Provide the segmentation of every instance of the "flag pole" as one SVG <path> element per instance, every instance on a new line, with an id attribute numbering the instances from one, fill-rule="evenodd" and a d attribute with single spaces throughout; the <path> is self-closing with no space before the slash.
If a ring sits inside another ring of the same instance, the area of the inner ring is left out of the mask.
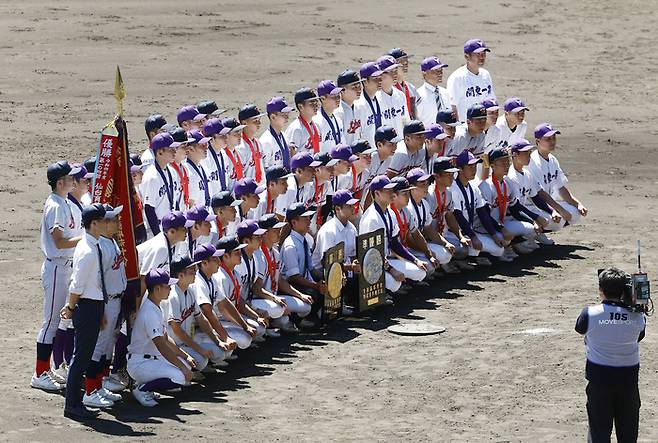
<path id="1" fill-rule="evenodd" d="M 123 102 L 126 96 L 126 92 L 124 83 L 121 74 L 119 66 L 117 64 L 115 79 L 114 96 L 117 101 L 117 115 L 122 118 L 123 117 L 124 109 Z"/>

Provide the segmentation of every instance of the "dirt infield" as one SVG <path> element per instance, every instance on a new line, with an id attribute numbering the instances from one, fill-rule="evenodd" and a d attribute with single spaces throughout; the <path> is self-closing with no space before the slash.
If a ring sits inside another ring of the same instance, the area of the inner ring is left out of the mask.
<path id="1" fill-rule="evenodd" d="M 92 2 L 64 0 L 56 2 L 3 2 L 0 7 L 0 53 L 4 62 L 0 79 L 1 138 L 0 181 L 0 286 L 4 288 L 0 337 L 2 393 L 0 439 L 42 441 L 134 438 L 276 441 L 583 441 L 586 433 L 584 347 L 573 327 L 581 307 L 596 300 L 595 269 L 611 264 L 633 269 L 635 239 L 643 240 L 643 261 L 651 277 L 658 281 L 657 186 L 656 72 L 651 59 L 658 2 L 580 1 L 427 2 L 326 1 L 320 5 L 294 0 L 283 2 L 142 1 Z M 445 77 L 462 63 L 462 43 L 477 35 L 493 49 L 487 61 L 499 99 L 518 94 L 527 103 L 529 128 L 549 120 L 562 130 L 557 155 L 575 193 L 591 211 L 583 223 L 554 236 L 558 243 L 512 264 L 415 288 L 392 308 L 381 309 L 364 318 L 336 321 L 323 334 L 280 338 L 245 353 L 224 372 L 147 411 L 130 397 L 89 427 L 63 418 L 63 397 L 29 389 L 43 300 L 40 283 L 39 219 L 47 191 L 45 165 L 59 158 L 79 161 L 96 152 L 99 131 L 116 110 L 112 92 L 116 65 L 120 64 L 128 93 L 125 105 L 132 152 L 146 148 L 143 117 L 157 110 L 173 121 L 177 108 L 209 97 L 236 115 L 238 106 L 254 101 L 262 106 L 271 95 L 284 94 L 290 101 L 293 91 L 375 58 L 391 47 L 402 46 L 411 54 L 412 84 L 421 85 L 418 63 L 427 55 L 436 55 L 449 64 Z M 651 318 L 642 348 L 640 440 L 658 442 L 658 363 L 655 329 Z M 387 333 L 386 327 L 397 322 L 423 320 L 447 326 L 445 334 L 425 337 L 404 337 Z"/>

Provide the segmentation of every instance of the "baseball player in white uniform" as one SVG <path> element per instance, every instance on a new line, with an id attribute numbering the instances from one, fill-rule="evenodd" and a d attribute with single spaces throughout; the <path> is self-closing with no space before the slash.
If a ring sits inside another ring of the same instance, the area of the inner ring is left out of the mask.
<path id="1" fill-rule="evenodd" d="M 274 212 L 278 215 L 284 218 L 288 209 L 293 203 L 298 202 L 306 204 L 314 195 L 313 181 L 315 174 L 315 167 L 319 166 L 321 162 L 316 162 L 309 152 L 299 152 L 292 157 L 291 161 L 291 165 L 293 176 L 288 178 L 288 184 L 286 193 L 276 198 Z"/>
<path id="2" fill-rule="evenodd" d="M 437 158 L 445 155 L 446 146 L 448 141 L 448 136 L 440 125 L 436 123 L 434 123 L 425 127 L 427 131 L 425 135 L 425 157 L 421 167 L 425 172 L 431 174 L 433 170 L 433 164 Z"/>
<path id="3" fill-rule="evenodd" d="M 48 391 L 60 391 L 64 386 L 53 379 L 50 373 L 50 361 L 53 350 L 53 343 L 60 320 L 60 310 L 65 305 L 68 295 L 68 289 L 72 271 L 72 262 L 74 249 L 81 237 L 73 215 L 71 207 L 67 201 L 67 194 L 73 189 L 73 176 L 80 171 L 73 168 L 64 160 L 48 166 L 47 176 L 52 192 L 45 201 L 40 231 L 40 246 L 45 258 L 41 272 L 42 285 L 44 289 L 44 319 L 37 337 L 37 345 L 36 368 L 30 383 L 32 387 Z"/>
<path id="4" fill-rule="evenodd" d="M 391 126 L 401 133 L 406 123 L 411 120 L 408 108 L 405 94 L 393 86 L 397 80 L 397 73 L 399 65 L 392 56 L 386 55 L 381 57 L 377 60 L 377 64 L 382 71 L 381 82 L 381 89 L 377 91 L 376 97 L 381 107 L 381 118 L 382 124 Z"/>
<path id="5" fill-rule="evenodd" d="M 484 153 L 487 153 L 496 148 L 504 147 L 501 138 L 501 131 L 497 124 L 499 116 L 499 110 L 500 108 L 498 102 L 494 99 L 490 98 L 486 98 L 481 101 L 481 105 L 486 109 L 487 115 L 485 127 L 484 131 L 485 135 L 484 146 Z"/>
<path id="6" fill-rule="evenodd" d="M 537 150 L 532 153 L 528 169 L 533 177 L 539 182 L 541 189 L 538 194 L 543 199 L 564 218 L 566 222 L 572 225 L 578 223 L 580 218 L 587 215 L 588 210 L 571 192 L 566 186 L 568 181 L 557 159 L 552 153 L 556 147 L 556 136 L 560 131 L 553 128 L 550 123 L 542 123 L 535 128 L 534 135 L 536 140 Z"/>
<path id="7" fill-rule="evenodd" d="M 418 98 L 417 90 L 414 85 L 407 81 L 409 69 L 409 56 L 406 51 L 400 48 L 394 48 L 388 51 L 387 55 L 392 56 L 398 64 L 396 82 L 394 86 L 399 90 L 404 93 L 408 112 L 411 119 L 417 119 L 416 112 L 416 105 Z"/>
<path id="8" fill-rule="evenodd" d="M 201 160 L 201 164 L 206 174 L 208 185 L 208 189 L 211 197 L 224 190 L 228 189 L 229 172 L 227 170 L 226 159 L 222 153 L 223 149 L 226 144 L 227 135 L 231 128 L 225 128 L 220 119 L 216 118 L 211 118 L 206 121 L 203 126 L 202 131 L 203 136 L 211 138 L 208 142 L 206 156 Z"/>
<path id="9" fill-rule="evenodd" d="M 202 133 L 198 130 L 191 130 L 188 135 L 192 141 L 188 143 L 187 154 L 187 158 L 184 166 L 188 176 L 189 202 L 189 208 L 200 206 L 210 208 L 211 199 L 210 180 L 204 164 L 208 156 L 208 144 L 211 139 L 210 137 L 204 137 Z"/>
<path id="10" fill-rule="evenodd" d="M 262 158 L 265 169 L 274 166 L 283 166 L 290 171 L 290 157 L 292 156 L 285 136 L 283 132 L 289 120 L 289 115 L 293 110 L 281 96 L 277 96 L 271 98 L 266 105 L 266 109 L 270 124 L 269 128 L 259 137 L 259 142 L 261 146 L 263 158 Z"/>
<path id="11" fill-rule="evenodd" d="M 215 221 L 211 225 L 211 239 L 210 243 L 214 243 L 222 237 L 227 235 L 228 227 L 235 223 L 237 216 L 237 208 L 242 204 L 242 200 L 234 198 L 232 194 L 228 191 L 223 191 L 212 197 L 211 204 L 213 212 L 217 217 Z"/>
<path id="12" fill-rule="evenodd" d="M 395 153 L 393 155 L 387 170 L 386 175 L 390 178 L 397 176 L 403 176 L 410 170 L 417 167 L 422 167 L 426 160 L 425 139 L 428 132 L 423 123 L 418 120 L 413 120 L 405 125 L 403 131 L 404 139 L 398 142 Z"/>
<path id="13" fill-rule="evenodd" d="M 167 299 L 171 291 L 171 286 L 176 284 L 177 280 L 170 278 L 167 271 L 160 269 L 153 269 L 146 275 L 146 284 L 148 291 L 148 297 L 144 299 L 138 311 L 132 330 L 130 343 L 128 347 L 128 372 L 137 385 L 132 392 L 136 400 L 145 407 L 152 407 L 158 404 L 154 397 L 153 392 L 180 388 L 190 384 L 192 377 L 191 369 L 195 367 L 194 359 L 178 347 L 168 334 L 166 317 L 160 307 L 160 302 Z"/>
<path id="14" fill-rule="evenodd" d="M 342 142 L 342 134 L 343 130 L 342 123 L 334 114 L 336 110 L 340 107 L 340 95 L 343 89 L 335 85 L 333 81 L 329 80 L 323 80 L 318 85 L 318 95 L 320 98 L 320 107 L 317 113 L 312 119 L 318 129 L 320 140 L 320 152 L 331 152 L 334 146 Z"/>
<path id="15" fill-rule="evenodd" d="M 249 159 L 242 158 L 242 154 L 238 148 L 243 139 L 243 132 L 245 125 L 240 123 L 235 117 L 229 117 L 222 120 L 222 125 L 229 131 L 226 135 L 225 140 L 225 145 L 221 152 L 224 158 L 224 162 L 226 170 L 226 180 L 227 190 L 232 190 L 237 181 L 241 180 L 247 176 L 245 166 L 249 161 Z"/>
<path id="16" fill-rule="evenodd" d="M 486 108 L 480 103 L 476 103 L 467 109 L 466 115 L 467 119 L 465 123 L 457 127 L 453 139 L 449 145 L 449 149 L 446 153 L 447 156 L 456 156 L 460 154 L 465 150 L 469 150 L 477 157 L 483 155 L 485 148 L 485 140 L 486 136 L 484 131 L 486 126 L 487 112 Z"/>
<path id="17" fill-rule="evenodd" d="M 362 96 L 362 86 L 363 80 L 360 78 L 358 73 L 349 68 L 338 75 L 336 85 L 340 88 L 342 88 L 340 105 L 334 114 L 341 124 L 342 130 L 342 142 L 350 145 L 355 141 L 363 137 L 362 132 L 362 119 L 365 117 L 366 111 L 362 106 L 357 105 L 357 100 Z"/>
<path id="18" fill-rule="evenodd" d="M 375 146 L 375 132 L 382 124 L 382 108 L 377 97 L 377 91 L 381 88 L 382 76 L 382 72 L 376 62 L 369 62 L 362 65 L 359 72 L 360 77 L 363 81 L 363 90 L 360 98 L 356 100 L 355 104 L 356 108 L 362 110 L 361 125 L 361 137 L 368 141 L 371 145 Z"/>
<path id="19" fill-rule="evenodd" d="M 426 127 L 436 123 L 437 112 L 442 111 L 452 111 L 450 96 L 447 90 L 439 84 L 443 81 L 443 69 L 449 66 L 434 56 L 424 58 L 420 66 L 424 83 L 417 90 L 418 97 L 416 103 L 417 115 L 417 119 L 423 122 Z"/>
<path id="20" fill-rule="evenodd" d="M 525 138 L 525 134 L 527 129 L 527 123 L 525 120 L 525 112 L 529 110 L 520 98 L 513 97 L 506 100 L 504 104 L 504 114 L 497 118 L 496 126 L 500 133 L 500 140 L 499 147 L 505 147 L 510 146 L 520 140 Z"/>
<path id="21" fill-rule="evenodd" d="M 311 151 L 311 155 L 320 151 L 320 137 L 319 130 L 313 119 L 317 113 L 319 108 L 319 98 L 315 91 L 310 88 L 301 88 L 295 93 L 294 97 L 295 105 L 299 114 L 297 119 L 292 122 L 285 131 L 285 137 L 289 144 L 292 154 Z"/>
<path id="22" fill-rule="evenodd" d="M 481 100 L 488 97 L 496 99 L 493 83 L 489 72 L 483 68 L 486 61 L 486 53 L 491 51 L 482 40 L 476 39 L 470 39 L 464 45 L 464 57 L 467 63 L 454 71 L 449 77 L 447 81 L 447 89 L 451 97 L 451 103 L 454 111 L 460 121 L 464 122 L 467 117 L 467 111 L 473 104 L 482 102 Z"/>
<path id="23" fill-rule="evenodd" d="M 279 196 L 285 195 L 288 189 L 288 181 L 293 175 L 288 169 L 281 165 L 279 166 L 273 166 L 266 168 L 266 189 L 264 193 L 259 194 L 259 201 L 257 207 L 252 209 L 251 213 L 254 219 L 260 219 L 263 215 L 274 213 L 276 201 Z M 283 215 L 278 217 L 283 220 Z"/>
<path id="24" fill-rule="evenodd" d="M 149 144 L 149 145 L 154 136 L 161 132 L 166 131 L 166 129 L 163 129 L 167 123 L 166 119 L 160 114 L 150 114 L 145 120 L 144 127 L 145 125 L 145 130 Z M 154 159 L 153 151 L 149 147 L 142 153 L 141 158 L 141 163 L 146 166 L 153 163 Z"/>
<path id="25" fill-rule="evenodd" d="M 261 117 L 265 116 L 255 104 L 248 104 L 240 108 L 238 115 L 239 124 L 244 125 L 242 132 L 242 139 L 240 145 L 235 149 L 239 152 L 243 165 L 245 178 L 253 178 L 259 185 L 263 185 L 265 181 L 262 150 L 258 140 L 257 135 L 261 125 Z"/>

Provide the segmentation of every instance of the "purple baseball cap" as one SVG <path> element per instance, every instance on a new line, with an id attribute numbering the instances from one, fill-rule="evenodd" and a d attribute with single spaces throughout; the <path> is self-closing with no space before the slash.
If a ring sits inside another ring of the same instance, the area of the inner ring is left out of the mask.
<path id="1" fill-rule="evenodd" d="M 268 101 L 266 105 L 266 110 L 268 114 L 277 113 L 277 112 L 288 113 L 294 110 L 289 106 L 283 97 L 279 96 L 275 96 Z"/>
<path id="2" fill-rule="evenodd" d="M 332 205 L 336 206 L 337 205 L 353 205 L 359 202 L 359 200 L 353 197 L 350 191 L 343 189 L 335 191 L 332 198 Z"/>
<path id="3" fill-rule="evenodd" d="M 163 230 L 165 231 L 169 229 L 176 229 L 181 227 L 190 228 L 195 222 L 187 219 L 184 214 L 180 211 L 173 211 L 163 216 L 161 223 Z"/>
<path id="4" fill-rule="evenodd" d="M 187 135 L 189 139 L 193 140 L 188 144 L 206 144 L 213 139 L 211 138 L 213 137 L 204 137 L 204 135 L 199 130 L 195 129 L 194 130 L 188 131 Z"/>
<path id="5" fill-rule="evenodd" d="M 211 137 L 215 135 L 223 135 L 229 133 L 231 128 L 227 128 L 223 125 L 221 120 L 217 118 L 213 118 L 207 121 L 206 121 L 203 127 L 203 134 L 206 136 Z"/>
<path id="6" fill-rule="evenodd" d="M 308 152 L 300 152 L 296 154 L 291 158 L 291 170 L 295 171 L 294 170 L 298 168 L 312 167 L 316 167 L 320 165 L 320 162 L 315 162 L 312 155 Z"/>
<path id="7" fill-rule="evenodd" d="M 514 154 L 520 152 L 524 152 L 529 151 L 535 148 L 535 146 L 527 140 L 525 139 L 521 139 L 516 142 L 512 144 L 510 148 L 512 153 Z"/>
<path id="8" fill-rule="evenodd" d="M 424 59 L 421 63 L 420 67 L 422 72 L 426 72 L 430 70 L 442 69 L 448 67 L 448 65 L 441 62 L 436 56 L 432 56 Z"/>
<path id="9" fill-rule="evenodd" d="M 268 230 L 260 228 L 256 220 L 250 219 L 246 219 L 239 223 L 236 230 L 236 234 L 239 239 L 249 236 L 256 235 L 256 236 L 265 234 Z"/>
<path id="10" fill-rule="evenodd" d="M 485 98 L 480 102 L 483 107 L 488 111 L 495 111 L 500 109 L 498 102 L 495 99 L 491 98 Z"/>
<path id="11" fill-rule="evenodd" d="M 515 113 L 523 110 L 527 111 L 530 110 L 526 107 L 521 99 L 517 97 L 513 97 L 506 100 L 504 104 L 504 108 L 505 112 L 510 112 Z"/>
<path id="12" fill-rule="evenodd" d="M 382 72 L 388 72 L 392 71 L 398 67 L 399 65 L 394 57 L 390 55 L 385 55 L 377 59 L 377 63 Z"/>
<path id="13" fill-rule="evenodd" d="M 472 39 L 465 42 L 464 47 L 464 53 L 469 54 L 471 53 L 490 52 L 490 49 L 486 46 L 485 42 L 480 39 Z"/>
<path id="14" fill-rule="evenodd" d="M 536 139 L 544 137 L 550 137 L 556 134 L 562 134 L 559 130 L 553 128 L 553 126 L 549 123 L 544 123 L 537 125 L 534 131 L 534 135 Z"/>
<path id="15" fill-rule="evenodd" d="M 444 131 L 441 125 L 435 123 L 430 125 L 425 136 L 426 139 L 434 139 L 441 140 L 447 138 L 448 138 L 448 136 Z"/>
<path id="16" fill-rule="evenodd" d="M 391 181 L 387 176 L 383 175 L 379 175 L 374 177 L 370 184 L 369 188 L 372 193 L 377 190 L 386 189 L 392 189 L 396 187 L 396 184 L 391 182 Z"/>
<path id="17" fill-rule="evenodd" d="M 74 163 L 70 165 L 72 169 L 72 171 L 76 170 L 78 171 L 70 175 L 75 178 L 74 179 L 78 180 L 83 179 L 89 179 L 93 178 L 94 174 L 93 172 L 89 173 L 86 168 L 82 163 Z"/>
<path id="18" fill-rule="evenodd" d="M 456 167 L 460 168 L 466 165 L 470 165 L 482 162 L 482 159 L 475 157 L 471 151 L 466 149 L 456 157 Z"/>
<path id="19" fill-rule="evenodd" d="M 367 62 L 360 67 L 360 78 L 365 79 L 372 77 L 377 77 L 382 75 L 382 71 L 379 66 L 376 62 Z"/>
<path id="20" fill-rule="evenodd" d="M 156 134 L 151 141 L 150 145 L 150 149 L 155 152 L 160 149 L 171 148 L 178 148 L 182 143 L 175 142 L 171 134 L 167 132 Z"/>
<path id="21" fill-rule="evenodd" d="M 213 214 L 210 214 L 208 210 L 205 207 L 201 206 L 199 207 L 194 207 L 187 211 L 185 214 L 187 220 L 191 220 L 194 222 L 207 221 L 211 221 L 216 220 L 217 216 Z"/>
<path id="22" fill-rule="evenodd" d="M 200 245 L 195 248 L 193 255 L 193 260 L 196 262 L 200 262 L 208 259 L 212 257 L 219 257 L 223 255 L 225 251 L 216 249 L 213 245 L 209 243 L 205 243 Z"/>
<path id="23" fill-rule="evenodd" d="M 334 95 L 338 94 L 345 89 L 341 87 L 337 87 L 333 81 L 329 80 L 324 80 L 319 83 L 317 88 L 317 92 L 319 96 Z"/>
<path id="24" fill-rule="evenodd" d="M 332 148 L 331 155 L 332 159 L 339 160 L 344 160 L 352 163 L 358 160 L 358 156 L 352 154 L 352 149 L 348 145 L 341 143 Z"/>
<path id="25" fill-rule="evenodd" d="M 415 184 L 420 181 L 425 181 L 430 179 L 431 175 L 427 173 L 421 168 L 413 168 L 406 174 L 406 178 L 411 185 Z"/>
<path id="26" fill-rule="evenodd" d="M 180 126 L 184 121 L 194 120 L 199 113 L 196 107 L 192 105 L 188 105 L 180 108 L 177 114 L 177 120 Z"/>
<path id="27" fill-rule="evenodd" d="M 169 274 L 166 270 L 162 269 L 151 269 L 145 277 L 145 282 L 147 287 L 152 287 L 158 285 L 169 285 L 167 286 L 175 285 L 179 279 L 171 278 Z"/>
<path id="28" fill-rule="evenodd" d="M 254 179 L 248 177 L 237 181 L 234 186 L 234 194 L 236 198 L 240 197 L 247 194 L 259 194 L 265 191 L 265 186 L 258 186 Z"/>

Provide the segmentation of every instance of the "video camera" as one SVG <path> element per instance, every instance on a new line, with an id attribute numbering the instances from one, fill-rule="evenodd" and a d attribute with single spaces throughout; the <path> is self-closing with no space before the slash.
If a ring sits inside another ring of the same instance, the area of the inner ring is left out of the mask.
<path id="1" fill-rule="evenodd" d="M 621 301 L 626 307 L 635 312 L 642 312 L 649 314 L 653 312 L 653 302 L 650 297 L 650 282 L 646 273 L 641 270 L 640 242 L 638 239 L 637 244 L 637 250 L 638 272 L 631 274 L 626 273 L 626 282 Z M 596 275 L 600 275 L 603 269 L 599 269 Z"/>

